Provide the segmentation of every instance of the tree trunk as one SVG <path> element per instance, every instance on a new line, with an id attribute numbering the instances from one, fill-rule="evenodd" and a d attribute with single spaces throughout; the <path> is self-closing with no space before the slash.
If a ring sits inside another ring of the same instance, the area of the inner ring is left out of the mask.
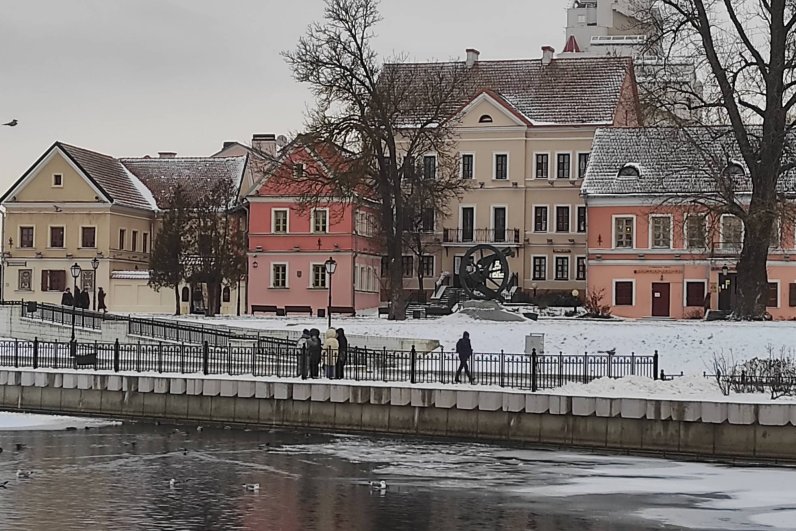
<path id="1" fill-rule="evenodd" d="M 174 287 L 175 301 L 175 315 L 179 316 L 181 313 L 181 302 L 180 298 L 179 285 L 175 285 Z"/>
<path id="2" fill-rule="evenodd" d="M 418 284 L 418 301 L 422 303 L 426 303 L 426 293 L 424 287 L 424 276 L 422 270 L 422 257 L 418 256 L 419 261 L 418 266 L 417 274 Z"/>
<path id="3" fill-rule="evenodd" d="M 217 312 L 218 289 L 217 288 L 218 284 L 213 282 L 206 283 L 207 291 L 207 301 L 205 315 L 208 317 L 214 317 Z"/>
<path id="4" fill-rule="evenodd" d="M 405 304 L 406 300 L 403 282 L 402 247 L 399 238 L 395 238 L 387 243 L 388 253 L 388 268 L 389 284 L 388 288 L 390 296 L 390 312 L 388 316 L 389 320 L 406 320 L 406 309 Z"/>
<path id="5" fill-rule="evenodd" d="M 773 223 L 773 215 L 762 212 L 757 215 L 750 215 L 746 221 L 743 247 L 737 267 L 737 304 L 733 314 L 737 319 L 746 320 L 755 320 L 764 319 L 768 298 L 767 261 Z"/>

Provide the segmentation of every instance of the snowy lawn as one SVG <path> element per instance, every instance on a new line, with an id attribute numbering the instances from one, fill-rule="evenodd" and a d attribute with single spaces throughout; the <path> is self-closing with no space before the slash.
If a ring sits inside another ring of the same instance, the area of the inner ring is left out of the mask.
<path id="1" fill-rule="evenodd" d="M 616 355 L 643 354 L 648 355 L 657 350 L 660 356 L 660 368 L 669 373 L 700 374 L 713 371 L 711 364 L 714 353 L 725 355 L 740 361 L 755 357 L 779 356 L 783 351 L 790 355 L 796 345 L 796 322 L 756 322 L 752 323 L 688 321 L 547 319 L 523 322 L 497 322 L 476 320 L 460 313 L 437 319 L 391 321 L 373 316 L 349 317 L 334 317 L 332 326 L 345 328 L 346 334 L 429 339 L 438 339 L 445 350 L 452 350 L 463 331 L 468 330 L 475 352 L 523 353 L 526 333 L 545 333 L 545 350 L 547 354 L 562 352 L 568 354 L 594 353 L 615 349 Z M 261 330 L 291 330 L 299 332 L 304 328 L 316 327 L 322 330 L 326 328 L 326 319 L 297 317 L 249 317 L 215 318 L 207 322 Z M 200 318 L 182 318 L 194 322 L 204 320 Z"/>
<path id="2" fill-rule="evenodd" d="M 63 430 L 69 428 L 81 429 L 120 425 L 122 422 L 101 419 L 48 415 L 33 414 L 6 412 L 0 411 L 0 431 L 45 430 Z"/>

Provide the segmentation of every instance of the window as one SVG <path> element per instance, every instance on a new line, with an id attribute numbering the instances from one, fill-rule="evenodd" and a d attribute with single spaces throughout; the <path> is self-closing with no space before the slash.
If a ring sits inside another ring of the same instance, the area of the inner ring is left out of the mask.
<path id="1" fill-rule="evenodd" d="M 508 179 L 508 154 L 494 154 L 494 179 L 503 180 Z"/>
<path id="2" fill-rule="evenodd" d="M 615 248 L 633 248 L 634 234 L 634 218 L 630 217 L 619 217 L 614 219 L 615 235 Z"/>
<path id="3" fill-rule="evenodd" d="M 796 307 L 796 283 L 790 283 L 789 286 L 789 306 L 792 307 Z"/>
<path id="4" fill-rule="evenodd" d="M 96 227 L 81 227 L 81 248 L 96 248 Z"/>
<path id="5" fill-rule="evenodd" d="M 432 179 L 436 178 L 437 164 L 437 159 L 436 155 L 426 155 L 423 159 L 423 177 L 426 179 Z"/>
<path id="6" fill-rule="evenodd" d="M 479 117 L 479 123 L 491 123 L 493 122 L 493 118 L 489 115 L 487 114 L 485 114 Z"/>
<path id="7" fill-rule="evenodd" d="M 32 291 L 32 269 L 21 269 L 18 274 L 18 291 Z"/>
<path id="8" fill-rule="evenodd" d="M 137 249 L 138 231 L 134 230 L 133 230 L 131 234 L 131 250 L 133 251 L 137 251 Z"/>
<path id="9" fill-rule="evenodd" d="M 557 178 L 561 179 L 570 178 L 571 174 L 570 159 L 570 153 L 561 153 L 557 155 Z"/>
<path id="10" fill-rule="evenodd" d="M 507 234 L 507 207 L 492 207 L 493 240 L 495 242 L 505 242 Z"/>
<path id="11" fill-rule="evenodd" d="M 536 168 L 535 173 L 535 178 L 546 179 L 549 177 L 549 154 L 536 154 L 535 159 Z"/>
<path id="12" fill-rule="evenodd" d="M 424 277 L 433 277 L 435 273 L 435 256 L 422 256 L 421 259 L 421 264 L 422 272 Z"/>
<path id="13" fill-rule="evenodd" d="M 775 282 L 768 282 L 768 296 L 767 307 L 775 308 L 779 307 L 779 292 L 778 294 L 779 283 Z"/>
<path id="14" fill-rule="evenodd" d="M 640 171 L 637 165 L 631 164 L 625 164 L 619 171 L 619 178 L 626 178 L 631 179 L 640 177 Z"/>
<path id="15" fill-rule="evenodd" d="M 672 243 L 671 238 L 671 229 L 672 219 L 668 216 L 651 216 L 651 248 L 660 249 L 666 249 L 671 248 Z"/>
<path id="16" fill-rule="evenodd" d="M 23 226 L 19 228 L 20 236 L 20 242 L 19 246 L 22 248 L 34 248 L 34 227 L 30 226 Z"/>
<path id="17" fill-rule="evenodd" d="M 546 256 L 537 256 L 533 257 L 532 278 L 534 280 L 546 280 Z"/>
<path id="18" fill-rule="evenodd" d="M 556 232 L 570 232 L 570 208 L 567 206 L 556 206 Z"/>
<path id="19" fill-rule="evenodd" d="M 413 276 L 414 268 L 414 263 L 413 256 L 409 255 L 410 256 L 402 256 L 402 268 L 404 277 L 409 277 Z"/>
<path id="20" fill-rule="evenodd" d="M 590 153 L 578 153 L 578 178 L 584 178 L 587 170 Z"/>
<path id="21" fill-rule="evenodd" d="M 126 230 L 124 229 L 120 229 L 119 234 L 119 250 L 124 250 L 125 246 L 126 236 Z"/>
<path id="22" fill-rule="evenodd" d="M 231 291 L 229 286 L 225 286 L 222 291 L 222 302 L 226 302 L 226 303 L 230 302 L 231 298 Z"/>
<path id="23" fill-rule="evenodd" d="M 303 177 L 305 172 L 303 163 L 296 163 L 294 164 L 293 165 L 293 176 L 296 177 Z"/>
<path id="24" fill-rule="evenodd" d="M 691 307 L 702 307 L 705 302 L 705 283 L 701 281 L 686 281 L 686 306 Z"/>
<path id="25" fill-rule="evenodd" d="M 685 237 L 686 241 L 686 248 L 691 249 L 704 249 L 706 246 L 706 219 L 705 215 L 689 215 L 686 219 Z"/>
<path id="26" fill-rule="evenodd" d="M 326 288 L 327 286 L 326 277 L 327 279 L 327 274 L 325 264 L 312 264 L 312 282 L 311 286 L 314 288 Z"/>
<path id="27" fill-rule="evenodd" d="M 287 288 L 287 264 L 282 264 L 276 263 L 272 265 L 272 279 L 271 288 Z"/>
<path id="28" fill-rule="evenodd" d="M 464 179 L 474 179 L 474 154 L 462 154 L 461 159 L 461 177 Z"/>
<path id="29" fill-rule="evenodd" d="M 288 209 L 274 209 L 272 212 L 272 232 L 275 233 L 283 234 L 288 232 Z"/>
<path id="30" fill-rule="evenodd" d="M 576 257 L 576 280 L 586 280 L 586 257 Z"/>
<path id="31" fill-rule="evenodd" d="M 52 186 L 55 187 L 63 187 L 63 175 L 59 173 L 55 173 L 52 177 Z"/>
<path id="32" fill-rule="evenodd" d="M 586 219 L 587 211 L 586 206 L 577 206 L 577 233 L 585 233 L 587 225 L 586 224 Z"/>
<path id="33" fill-rule="evenodd" d="M 569 257 L 565 256 L 559 256 L 555 258 L 555 280 L 569 280 Z"/>
<path id="34" fill-rule="evenodd" d="M 385 256 L 381 257 L 381 276 L 386 277 L 388 276 L 389 272 L 389 258 Z"/>
<path id="35" fill-rule="evenodd" d="M 65 244 L 64 239 L 65 227 L 50 227 L 50 243 L 49 247 L 54 248 L 64 248 Z"/>
<path id="36" fill-rule="evenodd" d="M 633 295 L 634 287 L 632 281 L 615 281 L 614 286 L 614 290 L 615 306 L 633 306 Z"/>
<path id="37" fill-rule="evenodd" d="M 743 224 L 740 218 L 730 215 L 723 215 L 721 218 L 721 248 L 731 250 L 740 250 L 743 239 Z"/>
<path id="38" fill-rule="evenodd" d="M 181 302 L 189 302 L 190 298 L 190 291 L 188 287 L 184 286 L 181 291 Z"/>
<path id="39" fill-rule="evenodd" d="M 142 238 L 142 252 L 147 253 L 148 251 L 148 233 L 143 233 Z"/>
<path id="40" fill-rule="evenodd" d="M 433 232 L 435 228 L 435 212 L 433 208 L 424 208 L 421 213 L 421 228 L 423 232 Z"/>
<path id="41" fill-rule="evenodd" d="M 42 270 L 41 287 L 41 291 L 64 291 L 66 287 L 66 271 L 62 270 Z"/>
<path id="42" fill-rule="evenodd" d="M 317 209 L 312 211 L 312 229 L 314 233 L 324 233 L 328 232 L 328 211 L 324 209 Z"/>
<path id="43" fill-rule="evenodd" d="M 548 228 L 548 206 L 535 206 L 534 209 L 534 232 L 547 232 Z"/>
<path id="44" fill-rule="evenodd" d="M 475 207 L 460 207 L 461 225 L 461 242 L 470 242 L 474 241 L 475 229 Z"/>

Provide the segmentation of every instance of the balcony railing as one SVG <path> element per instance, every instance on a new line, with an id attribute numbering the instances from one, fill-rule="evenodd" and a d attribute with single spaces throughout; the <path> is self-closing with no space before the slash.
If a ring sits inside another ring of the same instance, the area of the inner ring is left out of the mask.
<path id="1" fill-rule="evenodd" d="M 520 244 L 521 240 L 521 232 L 519 228 L 502 230 L 492 229 L 443 229 L 443 243 L 499 243 Z"/>

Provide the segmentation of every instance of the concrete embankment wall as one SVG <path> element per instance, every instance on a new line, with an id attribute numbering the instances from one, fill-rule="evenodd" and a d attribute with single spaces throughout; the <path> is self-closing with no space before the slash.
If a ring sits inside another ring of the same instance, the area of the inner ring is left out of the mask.
<path id="1" fill-rule="evenodd" d="M 208 422 L 254 426 L 289 426 L 348 431 L 422 435 L 569 446 L 670 455 L 691 455 L 711 458 L 778 461 L 796 463 L 796 404 L 765 405 L 634 399 L 612 399 L 520 393 L 515 391 L 434 389 L 429 387 L 389 387 L 355 383 L 247 380 L 83 373 L 66 373 L 0 369 L 0 409 L 167 420 L 185 422 Z"/>

